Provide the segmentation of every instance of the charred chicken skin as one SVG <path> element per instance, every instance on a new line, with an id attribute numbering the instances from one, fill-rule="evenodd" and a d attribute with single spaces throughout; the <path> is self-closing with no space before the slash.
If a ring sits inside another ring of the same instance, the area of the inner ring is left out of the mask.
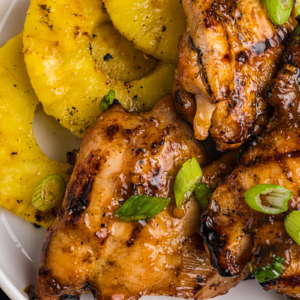
<path id="1" fill-rule="evenodd" d="M 292 39 L 283 56 L 284 64 L 276 79 L 273 80 L 271 85 L 267 92 L 268 101 L 274 109 L 274 113 L 262 135 L 256 139 L 243 156 L 238 166 L 224 182 L 220 184 L 211 197 L 209 205 L 203 215 L 203 222 L 201 231 L 209 251 L 212 264 L 219 270 L 220 275 L 227 277 L 237 276 L 250 261 L 254 267 L 269 264 L 272 260 L 272 255 L 275 254 L 285 259 L 284 272 L 279 278 L 261 283 L 265 289 L 275 289 L 279 292 L 300 299 L 300 248 L 288 235 L 284 226 L 284 219 L 291 211 L 300 209 L 299 195 L 300 191 L 300 59 L 300 26 L 298 25 L 293 34 Z M 287 188 L 295 195 L 289 202 L 289 208 L 287 212 L 275 215 L 261 213 L 250 208 L 245 201 L 244 193 L 253 186 L 265 183 L 279 185 Z"/>
<path id="2" fill-rule="evenodd" d="M 119 105 L 115 104 L 99 116 L 95 124 L 86 131 L 71 179 L 68 185 L 63 205 L 55 222 L 49 230 L 43 246 L 40 267 L 37 279 L 37 298 L 45 300 L 54 300 L 79 297 L 85 290 L 92 290 L 96 299 L 137 299 L 144 295 L 152 294 L 204 299 L 225 293 L 247 275 L 247 268 L 239 277 L 232 279 L 221 278 L 218 273 L 210 264 L 204 250 L 202 241 L 197 232 L 200 225 L 200 209 L 197 202 L 193 198 L 185 204 L 182 210 L 175 208 L 173 189 L 175 177 L 184 162 L 194 156 L 202 166 L 209 161 L 202 145 L 194 139 L 192 130 L 188 124 L 177 117 L 172 96 L 166 96 L 157 103 L 152 111 L 136 115 L 129 114 Z M 142 194 L 173 198 L 167 207 L 147 223 L 143 221 L 132 223 L 120 223 L 114 214 L 132 194 Z"/>
<path id="3" fill-rule="evenodd" d="M 224 151 L 236 148 L 242 144 L 252 135 L 258 134 L 266 123 L 268 111 L 264 96 L 267 84 L 276 76 L 280 66 L 281 56 L 286 39 L 293 28 L 292 18 L 283 26 L 272 25 L 262 0 L 214 0 L 182 0 L 183 5 L 187 18 L 187 28 L 179 45 L 179 63 L 173 92 L 177 102 L 177 109 L 188 121 L 193 120 L 196 138 L 203 141 L 210 133 L 217 144 L 219 150 Z"/>

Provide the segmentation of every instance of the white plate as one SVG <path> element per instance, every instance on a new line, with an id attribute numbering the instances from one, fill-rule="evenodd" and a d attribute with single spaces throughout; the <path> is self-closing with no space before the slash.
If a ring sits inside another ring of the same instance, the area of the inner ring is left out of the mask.
<path id="1" fill-rule="evenodd" d="M 24 300 L 28 299 L 27 295 L 23 292 L 24 288 L 34 283 L 39 263 L 41 249 L 46 230 L 41 228 L 37 229 L 25 221 L 0 207 L 0 286 L 12 300 Z M 36 113 L 34 121 L 34 132 L 38 142 L 42 149 L 51 158 L 63 161 L 66 152 L 79 147 L 80 141 L 74 136 L 60 126 L 53 118 L 46 116 L 43 112 L 40 106 Z M 0 0 L 0 46 L 17 34 L 22 31 L 27 9 L 29 5 L 29 0 Z M 262 299 L 267 300 L 278 300 L 282 299 L 286 300 L 285 296 L 279 295 L 274 292 L 265 292 L 254 279 L 242 283 L 226 295 L 216 298 L 222 300 L 258 300 Z M 159 300 L 166 300 L 168 297 L 159 297 L 150 296 L 142 298 L 145 300 L 153 300 L 159 298 Z M 82 299 L 92 299 L 92 296 L 83 296 Z M 61 145 L 53 149 L 50 145 Z"/>

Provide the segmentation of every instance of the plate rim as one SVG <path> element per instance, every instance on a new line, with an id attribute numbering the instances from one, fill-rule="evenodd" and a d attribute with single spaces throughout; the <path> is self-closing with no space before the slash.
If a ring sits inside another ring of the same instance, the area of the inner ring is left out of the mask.
<path id="1" fill-rule="evenodd" d="M 2 270 L 0 268 L 0 286 L 1 288 L 8 297 L 13 300 L 26 300 L 25 296 L 23 295 L 22 294 L 18 289 Z"/>

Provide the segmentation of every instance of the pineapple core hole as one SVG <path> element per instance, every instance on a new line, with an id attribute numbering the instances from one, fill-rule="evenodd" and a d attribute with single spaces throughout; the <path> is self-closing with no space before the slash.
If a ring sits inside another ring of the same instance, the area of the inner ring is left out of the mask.
<path id="1" fill-rule="evenodd" d="M 145 76 L 153 70 L 154 70 L 158 62 L 154 57 L 145 55 L 143 51 L 135 49 L 133 44 L 124 37 L 115 29 L 111 23 L 106 23 L 95 29 L 90 43 L 90 52 L 96 61 L 99 68 L 113 78 L 124 81 L 136 80 Z"/>
<path id="2" fill-rule="evenodd" d="M 66 163 L 66 153 L 75 149 L 79 149 L 81 143 L 81 139 L 72 134 L 69 130 L 65 128 L 57 122 L 55 118 L 50 116 L 46 115 L 41 104 L 39 104 L 35 112 L 33 123 L 33 132 L 36 140 L 39 146 L 44 153 L 50 158 L 54 160 L 59 162 Z"/>

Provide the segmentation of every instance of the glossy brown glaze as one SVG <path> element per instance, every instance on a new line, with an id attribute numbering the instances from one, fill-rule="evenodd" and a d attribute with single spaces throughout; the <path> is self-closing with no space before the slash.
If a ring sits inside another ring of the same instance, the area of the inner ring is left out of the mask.
<path id="1" fill-rule="evenodd" d="M 300 55 L 300 27 L 297 27 L 291 43 L 287 48 L 284 55 L 284 65 L 277 77 L 272 83 L 268 91 L 268 102 L 274 107 L 274 113 L 262 135 L 258 138 L 244 154 L 238 166 L 231 174 L 215 191 L 206 210 L 203 214 L 203 223 L 201 231 L 211 256 L 211 262 L 219 271 L 220 275 L 229 277 L 238 275 L 251 260 L 254 267 L 264 265 L 271 262 L 273 253 L 285 258 L 285 271 L 278 279 L 261 283 L 265 289 L 275 289 L 280 293 L 286 294 L 300 299 L 300 248 L 288 235 L 284 227 L 284 217 L 293 210 L 300 210 L 300 85 Z M 244 194 L 250 187 L 263 183 L 275 184 L 286 187 L 293 192 L 294 197 L 289 201 L 289 211 L 276 215 L 269 215 L 252 210 L 245 201 Z"/>
<path id="2" fill-rule="evenodd" d="M 217 188 L 221 181 L 225 179 L 225 177 L 231 173 L 237 165 L 240 157 L 241 157 L 243 150 L 242 148 L 239 148 L 229 152 L 226 154 L 221 156 L 218 160 L 214 161 L 210 164 L 202 168 L 203 172 L 203 176 L 201 180 L 201 182 L 206 184 L 206 185 L 212 189 L 213 189 Z"/>
<path id="3" fill-rule="evenodd" d="M 187 16 L 187 29 L 180 43 L 178 73 L 180 83 L 185 91 L 195 95 L 197 106 L 197 113 L 188 118 L 194 118 L 194 126 L 196 139 L 204 140 L 210 132 L 218 146 L 219 150 L 224 151 L 236 148 L 242 144 L 252 135 L 257 135 L 266 123 L 268 114 L 267 105 L 264 99 L 264 94 L 267 85 L 276 74 L 281 64 L 281 56 L 286 40 L 294 25 L 291 20 L 281 27 L 273 25 L 261 0 L 215 0 L 183 0 L 184 9 Z M 179 109 L 184 111 L 184 106 Z"/>
<path id="4" fill-rule="evenodd" d="M 194 198 L 185 204 L 179 216 L 175 208 L 173 186 L 175 177 L 184 162 L 194 156 L 202 166 L 209 162 L 202 145 L 194 139 L 192 128 L 176 116 L 173 97 L 168 95 L 158 102 L 152 111 L 137 115 L 128 114 L 120 105 L 115 105 L 99 116 L 95 124 L 86 132 L 66 194 L 62 208 L 54 224 L 49 231 L 43 246 L 41 262 L 37 280 L 37 299 L 49 300 L 66 299 L 68 295 L 78 297 L 86 290 L 92 290 L 96 299 L 107 300 L 137 299 L 144 295 L 152 294 L 204 299 L 225 293 L 247 275 L 247 268 L 240 277 L 233 279 L 225 279 L 220 277 L 215 269 L 211 267 L 204 250 L 202 241 L 197 232 L 200 225 L 200 209 Z M 165 209 L 149 222 L 119 223 L 114 214 L 132 194 L 142 194 L 173 198 Z"/>
<path id="5" fill-rule="evenodd" d="M 193 124 L 195 113 L 196 115 L 196 105 L 195 98 L 194 94 L 189 93 L 184 90 L 179 80 L 179 78 L 177 70 L 176 69 L 175 74 L 173 89 L 173 93 L 175 101 L 175 105 L 177 113 L 184 119 L 191 124 Z"/>

